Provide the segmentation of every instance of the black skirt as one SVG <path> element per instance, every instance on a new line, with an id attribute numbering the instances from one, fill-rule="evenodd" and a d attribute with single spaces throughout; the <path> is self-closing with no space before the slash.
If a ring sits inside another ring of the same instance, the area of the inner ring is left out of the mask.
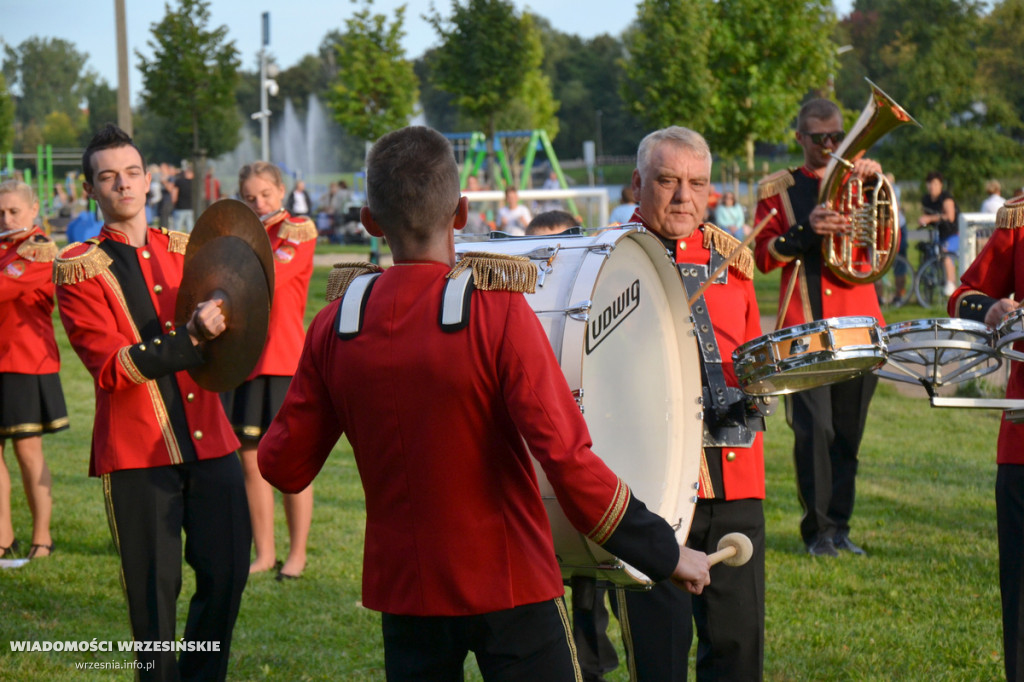
<path id="1" fill-rule="evenodd" d="M 0 373 L 0 438 L 12 438 L 37 436 L 67 429 L 69 425 L 67 410 L 58 373 L 40 375 L 13 373 Z"/>
<path id="2" fill-rule="evenodd" d="M 264 434 L 283 403 L 291 380 L 291 376 L 280 376 L 262 375 L 244 383 L 233 391 L 222 393 L 221 400 L 232 427 L 241 439 L 258 440 Z"/>

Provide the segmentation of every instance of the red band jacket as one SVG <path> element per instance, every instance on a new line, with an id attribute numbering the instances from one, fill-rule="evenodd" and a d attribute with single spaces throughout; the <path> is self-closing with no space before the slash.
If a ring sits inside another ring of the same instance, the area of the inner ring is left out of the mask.
<path id="1" fill-rule="evenodd" d="M 671 527 L 640 504 L 621 480 L 592 452 L 588 430 L 537 317 L 521 294 L 504 291 L 475 291 L 470 298 L 468 325 L 455 331 L 442 331 L 438 316 L 449 266 L 435 262 L 398 263 L 377 278 L 365 304 L 362 330 L 353 338 L 341 339 L 335 329 L 339 300 L 326 306 L 311 324 L 298 367 L 283 405 L 259 446 L 258 462 L 264 478 L 285 492 L 299 492 L 315 478 L 341 434 L 349 436 L 365 492 L 366 508 L 363 603 L 371 609 L 403 615 L 465 615 L 489 612 L 552 599 L 563 593 L 562 580 L 530 452 L 542 466 L 567 517 L 576 528 L 655 579 L 667 578 L 679 557 Z"/>
<path id="2" fill-rule="evenodd" d="M 302 348 L 305 334 L 304 318 L 309 286 L 313 271 L 313 259 L 317 235 L 315 224 L 307 218 L 294 218 L 283 212 L 267 227 L 274 259 L 275 287 L 269 320 L 267 339 L 263 352 L 248 380 L 261 375 L 290 376 L 294 374 Z"/>
<path id="3" fill-rule="evenodd" d="M 52 314 L 54 306 L 53 263 L 58 248 L 39 228 L 34 227 L 9 239 L 0 240 L 0 372 L 40 375 L 57 373 L 60 368 L 59 354 L 54 334 Z"/>
<path id="4" fill-rule="evenodd" d="M 722 368 L 728 386 L 738 387 L 732 360 L 732 352 L 740 345 L 762 335 L 759 312 L 752 278 L 753 270 L 752 260 L 748 252 L 729 267 L 725 283 L 711 285 L 704 294 L 722 361 Z M 750 448 L 732 447 L 720 447 L 724 490 L 715 490 L 710 483 L 706 461 L 702 460 L 700 498 L 712 497 L 729 500 L 744 499 L 765 499 L 765 484 L 763 434 L 757 433 L 753 444 Z M 688 237 L 669 244 L 676 263 L 708 265 L 712 248 L 727 257 L 740 242 L 712 224 L 704 224 Z M 640 212 L 636 211 L 630 221 L 646 224 Z"/>
<path id="5" fill-rule="evenodd" d="M 822 238 L 811 230 L 809 219 L 810 212 L 818 202 L 819 178 L 805 166 L 795 170 L 782 170 L 761 180 L 755 218 L 756 225 L 775 208 L 777 212 L 755 238 L 755 259 L 758 269 L 766 273 L 782 266 L 780 306 L 791 281 L 797 259 L 802 263 L 791 299 L 782 323 L 782 327 L 789 327 L 820 319 L 847 316 L 871 316 L 878 320 L 879 325 L 884 325 L 874 286 L 870 284 L 849 284 L 835 276 L 826 266 L 822 254 Z"/>
<path id="6" fill-rule="evenodd" d="M 97 239 L 67 246 L 56 260 L 54 271 L 60 316 L 72 346 L 94 378 L 96 405 L 89 475 L 100 475 L 118 470 L 155 467 L 231 454 L 238 446 L 217 395 L 200 388 L 185 370 L 203 362 L 184 327 L 174 328 L 175 304 L 181 279 L 188 234 L 149 229 L 147 244 L 140 248 L 130 246 L 124 235 L 105 226 Z"/>
<path id="7" fill-rule="evenodd" d="M 986 312 L 998 299 L 1011 297 L 1019 303 L 1024 295 L 1024 198 L 1013 198 L 997 212 L 996 229 L 977 257 L 961 278 L 961 284 L 948 301 L 947 307 L 949 315 L 984 322 Z M 1024 423 L 1013 423 L 1003 417 L 998 438 L 997 463 L 1024 465 Z M 1024 363 L 1011 361 L 1006 393 L 1006 398 L 1017 399 L 1024 398 Z M 1013 343 L 1014 350 L 1024 353 L 1024 340 Z"/>

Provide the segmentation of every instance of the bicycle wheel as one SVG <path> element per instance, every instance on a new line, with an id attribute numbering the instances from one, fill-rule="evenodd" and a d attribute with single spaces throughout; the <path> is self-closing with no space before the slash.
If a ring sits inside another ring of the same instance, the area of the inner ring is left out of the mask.
<path id="1" fill-rule="evenodd" d="M 921 307 L 930 308 L 940 306 L 946 302 L 942 291 L 945 280 L 945 276 L 941 261 L 934 259 L 930 259 L 923 264 L 917 272 L 915 279 L 915 295 Z"/>
<path id="2" fill-rule="evenodd" d="M 914 268 L 904 256 L 897 255 L 891 267 L 882 277 L 875 281 L 876 294 L 882 310 L 898 308 L 908 302 L 913 292 L 915 276 Z"/>

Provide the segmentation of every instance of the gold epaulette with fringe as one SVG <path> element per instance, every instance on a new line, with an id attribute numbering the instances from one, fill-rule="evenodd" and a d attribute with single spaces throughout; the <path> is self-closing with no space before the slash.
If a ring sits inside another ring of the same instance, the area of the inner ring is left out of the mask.
<path id="1" fill-rule="evenodd" d="M 740 241 L 720 228 L 710 223 L 704 223 L 703 248 L 712 248 L 727 259 L 741 245 Z M 748 248 L 744 247 L 729 267 L 746 279 L 752 279 L 754 264 L 753 255 Z"/>
<path id="2" fill-rule="evenodd" d="M 783 169 L 767 176 L 758 182 L 758 200 L 762 200 L 779 194 L 795 184 L 792 169 Z"/>
<path id="3" fill-rule="evenodd" d="M 1024 196 L 1007 200 L 1001 208 L 997 211 L 996 222 L 996 227 L 1011 229 L 1024 227 Z"/>
<path id="4" fill-rule="evenodd" d="M 486 291 L 506 291 L 522 293 L 534 293 L 536 285 L 538 270 L 528 257 L 478 252 L 466 252 L 458 263 L 446 276 L 452 280 L 468 269 L 472 269 L 475 289 Z"/>
<path id="5" fill-rule="evenodd" d="M 27 260 L 37 262 L 51 262 L 55 259 L 58 250 L 56 243 L 40 234 L 38 234 L 22 241 L 17 250 L 17 254 L 21 257 Z"/>
<path id="6" fill-rule="evenodd" d="M 161 227 L 161 231 L 167 235 L 169 240 L 168 245 L 168 250 L 170 253 L 185 254 L 190 236 L 188 233 L 177 231 L 171 231 Z"/>
<path id="7" fill-rule="evenodd" d="M 84 243 L 90 245 L 88 249 L 79 255 L 68 257 L 62 255 L 84 244 L 79 241 L 68 245 L 59 252 L 54 263 L 53 282 L 58 285 L 76 284 L 91 278 L 107 270 L 113 261 L 105 252 L 98 248 L 98 241 L 89 240 Z"/>
<path id="8" fill-rule="evenodd" d="M 384 272 L 382 268 L 375 264 L 367 262 L 348 262 L 346 263 L 335 263 L 328 276 L 326 291 L 326 301 L 331 302 L 343 296 L 345 292 L 353 280 L 360 275 L 378 272 Z"/>
<path id="9" fill-rule="evenodd" d="M 312 220 L 308 219 L 304 219 L 299 222 L 294 222 L 290 219 L 283 220 L 278 230 L 277 237 L 296 243 L 302 243 L 316 239 L 318 235 L 318 231 Z"/>

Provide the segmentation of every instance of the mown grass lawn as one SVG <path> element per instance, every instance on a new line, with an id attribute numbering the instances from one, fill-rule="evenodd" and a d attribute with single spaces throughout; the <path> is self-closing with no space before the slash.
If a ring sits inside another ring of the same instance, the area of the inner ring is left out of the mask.
<path id="1" fill-rule="evenodd" d="M 871 556 L 821 560 L 805 556 L 797 528 L 799 514 L 791 458 L 792 436 L 780 411 L 770 419 L 767 437 L 767 641 L 764 669 L 768 680 L 997 680 L 1002 673 L 994 502 L 995 450 L 999 413 L 930 408 L 925 400 L 906 398 L 883 382 L 874 400 L 862 449 L 853 537 Z M 12 653 L 9 641 L 119 641 L 130 635 L 98 480 L 86 477 L 93 402 L 91 382 L 57 325 L 64 360 L 62 377 L 71 412 L 72 429 L 45 439 L 46 454 L 54 476 L 54 557 L 0 573 L 0 680 L 130 680 L 131 672 L 76 671 L 76 663 L 124 661 L 120 653 Z M 270 573 L 253 576 L 247 588 L 233 641 L 230 680 L 379 680 L 384 679 L 378 615 L 359 607 L 364 504 L 357 473 L 347 442 L 340 442 L 317 481 L 309 564 L 301 580 L 278 584 Z M 31 523 L 15 470 L 14 523 L 21 541 L 27 541 Z M 778 277 L 757 280 L 763 296 L 762 312 L 774 313 Z M 309 317 L 322 306 L 326 268 L 318 268 L 311 290 Z M 193 585 L 187 569 L 178 610 L 180 630 Z M 942 316 L 942 311 L 902 310 L 909 318 Z M 279 544 L 287 541 L 281 507 L 277 514 Z M 621 666 L 609 679 L 628 679 Z M 479 678 L 470 662 L 467 679 Z"/>

